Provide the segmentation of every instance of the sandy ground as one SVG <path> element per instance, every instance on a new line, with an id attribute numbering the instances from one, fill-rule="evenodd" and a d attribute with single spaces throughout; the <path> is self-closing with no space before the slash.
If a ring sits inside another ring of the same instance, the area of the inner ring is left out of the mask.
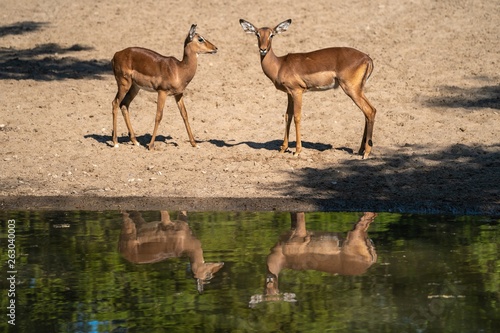
<path id="1" fill-rule="evenodd" d="M 127 1 L 3 0 L 0 31 L 0 164 L 0 209 L 109 209 L 124 208 L 199 209 L 362 210 L 484 214 L 500 215 L 500 72 L 500 6 L 494 1 L 465 0 L 365 1 L 246 1 Z M 286 95 L 276 90 L 261 70 L 255 37 L 244 33 L 238 22 L 242 17 L 258 26 L 272 26 L 290 17 L 294 21 L 287 32 L 275 37 L 273 47 L 277 55 L 334 46 L 351 46 L 371 55 L 376 65 L 365 92 L 377 111 L 372 158 L 363 161 L 357 154 L 364 124 L 363 114 L 341 90 L 305 93 L 302 120 L 303 153 L 298 157 L 278 151 L 283 136 Z M 119 148 L 111 147 L 111 102 L 117 92 L 109 61 L 115 52 L 129 46 L 143 46 L 181 59 L 183 42 L 192 23 L 198 24 L 198 32 L 220 48 L 216 55 L 199 55 L 197 74 L 186 90 L 185 101 L 198 148 L 192 148 L 173 98 L 168 99 L 154 152 L 145 149 L 153 130 L 157 94 L 141 91 L 131 106 L 132 123 L 142 146 L 131 145 L 121 114 L 118 122 Z"/>

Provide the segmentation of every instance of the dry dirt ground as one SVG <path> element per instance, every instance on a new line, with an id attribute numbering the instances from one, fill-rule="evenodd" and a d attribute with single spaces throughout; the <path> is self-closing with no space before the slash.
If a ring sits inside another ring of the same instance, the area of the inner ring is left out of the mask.
<path id="1" fill-rule="evenodd" d="M 484 214 L 500 215 L 500 133 L 500 7 L 496 1 L 463 0 L 295 1 L 256 0 L 252 1 L 129 1 L 3 0 L 0 30 L 0 162 L 0 209 L 155 209 L 360 210 Z M 351 46 L 371 55 L 376 67 L 367 85 L 366 94 L 377 110 L 372 158 L 363 161 L 357 154 L 364 125 L 363 114 L 341 90 L 305 93 L 302 120 L 303 153 L 298 157 L 277 152 L 283 137 L 287 95 L 276 90 L 261 70 L 255 36 L 245 34 L 237 21 L 242 17 L 258 26 L 273 26 L 290 17 L 293 21 L 288 31 L 274 38 L 273 48 L 277 55 L 334 46 Z M 115 52 L 129 46 L 143 46 L 181 59 L 184 40 L 192 23 L 198 24 L 198 31 L 220 49 L 216 55 L 199 55 L 197 73 L 185 92 L 185 101 L 198 148 L 192 148 L 173 98 L 168 99 L 154 152 L 145 148 L 152 135 L 157 94 L 141 91 L 131 106 L 132 123 L 142 146 L 131 145 L 121 114 L 118 122 L 119 148 L 111 147 L 111 102 L 117 92 L 109 61 Z"/>

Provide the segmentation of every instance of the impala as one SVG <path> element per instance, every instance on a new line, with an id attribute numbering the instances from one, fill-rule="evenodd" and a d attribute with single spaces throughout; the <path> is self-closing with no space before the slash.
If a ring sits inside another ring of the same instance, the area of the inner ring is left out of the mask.
<path id="1" fill-rule="evenodd" d="M 202 294 L 204 284 L 207 284 L 214 274 L 222 268 L 224 264 L 223 262 L 211 263 L 205 263 L 201 243 L 192 233 L 191 229 L 187 223 L 187 216 L 185 212 L 181 212 L 177 220 L 172 221 L 168 212 L 164 211 L 161 212 L 161 221 L 150 222 L 146 222 L 139 212 L 123 212 L 123 224 L 119 242 L 119 251 L 124 258 L 133 263 L 139 264 L 154 263 L 168 259 L 184 256 L 188 257 L 191 265 L 191 269 L 196 280 L 198 292 Z"/>
<path id="2" fill-rule="evenodd" d="M 218 48 L 196 32 L 196 25 L 193 23 L 185 40 L 183 58 L 181 62 L 174 57 L 166 57 L 148 49 L 136 47 L 127 48 L 116 53 L 112 60 L 112 66 L 118 89 L 116 96 L 112 103 L 113 115 L 113 129 L 112 138 L 114 146 L 118 148 L 117 131 L 117 117 L 118 109 L 121 109 L 131 140 L 135 145 L 139 145 L 131 125 L 129 114 L 129 106 L 141 88 L 150 91 L 158 92 L 157 103 L 157 109 L 153 134 L 148 146 L 150 150 L 154 149 L 154 143 L 158 128 L 162 118 L 167 95 L 173 95 L 182 117 L 192 146 L 197 147 L 189 123 L 186 109 L 183 99 L 183 92 L 194 76 L 197 68 L 197 60 L 198 54 L 207 53 L 216 53 Z"/>
<path id="3" fill-rule="evenodd" d="M 272 38 L 276 35 L 286 31 L 291 23 L 290 19 L 279 24 L 273 29 L 267 27 L 257 28 L 249 22 L 240 18 L 240 24 L 245 32 L 257 35 L 262 69 L 265 74 L 274 84 L 277 89 L 286 92 L 288 96 L 288 104 L 285 116 L 285 130 L 284 141 L 280 148 L 280 153 L 288 150 L 290 125 L 293 117 L 296 131 L 296 155 L 300 154 L 302 149 L 300 128 L 302 101 L 302 94 L 307 91 L 322 91 L 336 88 L 340 85 L 344 91 L 362 111 L 365 117 L 365 124 L 363 136 L 359 152 L 364 158 L 368 158 L 372 148 L 372 135 L 376 110 L 370 103 L 364 94 L 363 89 L 373 70 L 373 62 L 369 56 L 355 49 L 346 47 L 335 47 L 322 49 L 307 53 L 291 53 L 280 57 L 276 56 L 272 48 Z"/>

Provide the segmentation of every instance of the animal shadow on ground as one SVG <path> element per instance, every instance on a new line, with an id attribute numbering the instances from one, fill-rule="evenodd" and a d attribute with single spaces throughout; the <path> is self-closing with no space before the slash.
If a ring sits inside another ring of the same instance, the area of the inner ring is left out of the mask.
<path id="1" fill-rule="evenodd" d="M 251 148 L 258 150 L 263 149 L 273 151 L 275 150 L 278 151 L 281 144 L 282 144 L 282 140 L 272 140 L 267 142 L 263 142 L 245 141 L 237 143 L 229 143 L 223 140 L 213 139 L 206 141 L 218 147 L 231 147 L 241 145 L 246 145 Z M 320 151 L 325 151 L 333 148 L 332 144 L 315 143 L 304 141 L 303 140 L 302 144 L 304 148 L 317 150 Z M 295 148 L 292 141 L 289 148 Z M 345 148 L 337 148 L 342 150 L 349 151 L 349 149 Z"/>
<path id="2" fill-rule="evenodd" d="M 93 139 L 99 143 L 103 143 L 110 147 L 114 147 L 112 140 L 112 136 L 110 135 L 92 134 L 84 135 L 85 140 L 89 138 Z M 174 142 L 168 142 L 166 141 L 174 139 L 170 136 L 157 135 L 155 142 L 163 142 L 170 145 L 178 146 L 178 143 Z M 141 146 L 147 147 L 147 145 L 151 139 L 151 134 L 147 134 L 136 137 Z M 128 144 L 132 145 L 132 143 L 128 137 L 129 136 L 122 136 L 117 138 L 120 144 Z"/>

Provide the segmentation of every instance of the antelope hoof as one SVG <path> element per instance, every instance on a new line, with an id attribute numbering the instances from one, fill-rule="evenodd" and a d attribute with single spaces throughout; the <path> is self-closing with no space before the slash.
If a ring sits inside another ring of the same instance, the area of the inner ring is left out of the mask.
<path id="1" fill-rule="evenodd" d="M 119 144 L 118 143 L 114 143 L 114 146 L 112 147 L 117 148 L 119 147 Z"/>
<path id="2" fill-rule="evenodd" d="M 358 153 L 360 155 L 362 155 L 362 159 L 368 159 L 370 152 L 364 149 L 360 149 Z"/>
<path id="3" fill-rule="evenodd" d="M 154 150 L 154 143 L 151 143 L 147 145 L 149 151 L 150 149 L 150 151 Z"/>
<path id="4" fill-rule="evenodd" d="M 286 153 L 284 152 L 288 151 L 288 147 L 286 146 L 280 146 L 280 148 L 279 152 L 282 153 Z"/>
<path id="5" fill-rule="evenodd" d="M 362 155 L 363 155 L 363 159 L 368 159 L 368 157 L 370 154 L 373 144 L 372 140 L 368 140 L 367 144 L 363 145 L 365 146 L 362 145 L 359 151 L 359 154 Z"/>
<path id="6" fill-rule="evenodd" d="M 362 159 L 368 159 L 368 158 L 370 154 L 370 150 L 364 149 L 360 149 L 358 153 L 360 155 L 362 155 Z"/>

